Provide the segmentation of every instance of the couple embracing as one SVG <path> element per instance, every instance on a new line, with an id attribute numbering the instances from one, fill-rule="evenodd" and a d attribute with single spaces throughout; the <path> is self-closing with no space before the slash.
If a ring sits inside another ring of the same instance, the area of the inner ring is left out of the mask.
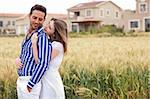
<path id="1" fill-rule="evenodd" d="M 44 6 L 40 5 L 34 5 L 31 9 L 29 15 L 30 24 L 28 32 L 25 37 L 22 43 L 20 56 L 16 59 L 15 63 L 18 68 L 18 76 L 19 74 L 17 81 L 17 91 L 18 99 L 65 99 L 65 96 L 63 84 L 59 71 L 59 68 L 61 64 L 64 54 L 67 50 L 67 41 L 68 39 L 67 24 L 63 21 L 59 19 L 52 18 L 46 26 L 43 26 L 46 16 L 46 9 Z"/>

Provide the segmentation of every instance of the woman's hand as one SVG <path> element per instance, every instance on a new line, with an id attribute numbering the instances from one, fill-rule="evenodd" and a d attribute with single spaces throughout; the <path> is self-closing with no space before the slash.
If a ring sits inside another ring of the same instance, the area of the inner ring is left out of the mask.
<path id="1" fill-rule="evenodd" d="M 39 33 L 34 33 L 31 38 L 32 46 L 34 59 L 35 59 L 36 64 L 38 64 L 38 52 L 37 45 L 38 35 L 37 34 Z"/>
<path id="2" fill-rule="evenodd" d="M 20 58 L 16 58 L 15 63 L 18 69 L 22 68 L 23 66 L 22 62 L 21 64 L 21 59 Z"/>
<path id="3" fill-rule="evenodd" d="M 31 38 L 32 44 L 37 44 L 38 37 L 37 34 L 39 33 L 34 33 Z"/>

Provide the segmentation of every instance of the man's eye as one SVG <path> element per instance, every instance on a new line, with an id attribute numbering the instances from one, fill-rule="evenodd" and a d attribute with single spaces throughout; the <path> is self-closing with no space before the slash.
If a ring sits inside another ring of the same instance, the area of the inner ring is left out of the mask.
<path id="1" fill-rule="evenodd" d="M 37 19 L 38 18 L 33 16 L 33 19 Z"/>
<path id="2" fill-rule="evenodd" d="M 39 18 L 39 21 L 43 21 L 43 19 Z"/>

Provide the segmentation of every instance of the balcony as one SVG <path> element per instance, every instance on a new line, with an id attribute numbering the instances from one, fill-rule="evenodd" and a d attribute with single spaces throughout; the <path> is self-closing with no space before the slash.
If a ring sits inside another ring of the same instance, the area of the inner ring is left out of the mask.
<path id="1" fill-rule="evenodd" d="M 72 22 L 76 22 L 74 23 L 79 22 L 85 22 L 88 21 L 86 22 L 91 21 L 100 21 L 98 18 L 90 17 L 77 16 L 74 16 L 72 20 Z"/>

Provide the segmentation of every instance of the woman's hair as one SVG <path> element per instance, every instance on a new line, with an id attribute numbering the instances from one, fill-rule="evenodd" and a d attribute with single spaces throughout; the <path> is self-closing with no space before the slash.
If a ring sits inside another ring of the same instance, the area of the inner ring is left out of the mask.
<path id="1" fill-rule="evenodd" d="M 57 41 L 63 44 L 64 50 L 65 53 L 67 50 L 67 48 L 68 34 L 66 21 L 65 23 L 63 20 L 52 18 L 51 21 L 54 21 L 54 36 L 51 36 L 51 40 L 53 41 Z"/>

